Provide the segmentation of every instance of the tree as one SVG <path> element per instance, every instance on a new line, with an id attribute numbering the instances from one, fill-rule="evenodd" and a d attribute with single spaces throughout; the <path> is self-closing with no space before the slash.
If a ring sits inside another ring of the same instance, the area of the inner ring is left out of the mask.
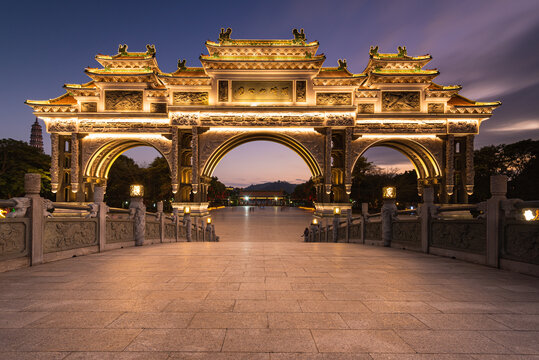
<path id="1" fill-rule="evenodd" d="M 291 199 L 295 201 L 303 203 L 305 205 L 312 205 L 312 203 L 316 198 L 316 190 L 314 184 L 311 177 L 307 182 L 297 185 L 294 189 L 291 195 Z"/>
<path id="2" fill-rule="evenodd" d="M 136 164 L 134 160 L 121 154 L 116 160 L 111 167 L 108 176 L 106 193 L 105 194 L 105 200 L 108 205 L 112 207 L 122 207 L 130 197 L 130 185 L 135 184 L 141 184 L 145 186 L 143 170 Z"/>
<path id="3" fill-rule="evenodd" d="M 42 179 L 41 186 L 41 196 L 50 199 L 54 199 L 54 195 L 51 190 L 50 168 L 51 162 L 50 156 L 29 145 L 25 142 L 12 139 L 0 139 L 0 198 L 5 199 L 13 197 L 19 197 L 25 195 L 24 186 L 24 177 L 25 173 L 39 173 Z"/>
<path id="4" fill-rule="evenodd" d="M 211 179 L 210 185 L 208 189 L 208 200 L 211 205 L 222 205 L 224 200 L 228 197 L 226 188 L 225 184 L 220 182 L 217 177 L 213 176 Z"/>

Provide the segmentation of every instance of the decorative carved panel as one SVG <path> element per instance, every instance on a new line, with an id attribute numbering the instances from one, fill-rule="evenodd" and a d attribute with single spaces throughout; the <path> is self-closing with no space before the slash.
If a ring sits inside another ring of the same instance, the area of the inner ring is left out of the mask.
<path id="1" fill-rule="evenodd" d="M 421 247 L 421 225 L 419 221 L 407 221 L 399 220 L 392 223 L 392 241 L 404 245 L 415 247 Z"/>
<path id="2" fill-rule="evenodd" d="M 358 107 L 358 113 L 363 113 L 370 114 L 374 113 L 374 104 L 359 104 Z"/>
<path id="3" fill-rule="evenodd" d="M 478 122 L 474 120 L 449 120 L 448 125 L 448 133 L 470 133 L 474 134 L 478 133 Z"/>
<path id="4" fill-rule="evenodd" d="M 306 102 L 306 81 L 296 81 L 296 102 Z"/>
<path id="5" fill-rule="evenodd" d="M 9 257 L 13 257 L 17 255 L 25 255 L 27 252 L 26 229 L 26 222 L 12 221 L 4 219 L 0 223 L 0 258 Z"/>
<path id="6" fill-rule="evenodd" d="M 482 254 L 486 253 L 486 225 L 484 220 L 434 220 L 431 226 L 431 246 L 446 249 Z"/>
<path id="7" fill-rule="evenodd" d="M 222 80 L 218 82 L 218 101 L 221 102 L 228 102 L 229 97 L 228 94 L 228 81 L 222 81 Z"/>
<path id="8" fill-rule="evenodd" d="M 45 253 L 61 251 L 95 245 L 97 244 L 97 222 L 94 220 L 86 220 L 78 219 L 73 221 L 50 219 L 46 221 L 44 235 L 44 241 L 43 248 Z"/>
<path id="9" fill-rule="evenodd" d="M 293 81 L 232 81 L 232 100 L 236 102 L 293 102 Z"/>
<path id="10" fill-rule="evenodd" d="M 145 238 L 148 239 L 159 239 L 160 237 L 159 223 L 157 222 L 152 222 L 147 220 L 145 224 Z"/>
<path id="11" fill-rule="evenodd" d="M 382 94 L 382 111 L 420 111 L 420 91 L 383 91 Z"/>
<path id="12" fill-rule="evenodd" d="M 85 102 L 81 103 L 81 112 L 97 112 L 97 103 L 95 102 Z"/>
<path id="13" fill-rule="evenodd" d="M 352 93 L 324 92 L 317 92 L 316 95 L 316 105 L 352 105 Z"/>
<path id="14" fill-rule="evenodd" d="M 208 92 L 173 92 L 173 105 L 208 105 L 209 97 Z"/>
<path id="15" fill-rule="evenodd" d="M 167 104 L 165 103 L 151 103 L 150 106 L 150 112 L 153 113 L 166 113 L 167 111 Z"/>
<path id="16" fill-rule="evenodd" d="M 123 242 L 134 241 L 134 225 L 132 220 L 108 220 L 106 226 L 106 243 L 114 243 Z"/>
<path id="17" fill-rule="evenodd" d="M 529 223 L 521 221 L 509 221 L 505 227 L 503 243 L 501 256 L 504 258 L 516 261 L 539 265 L 539 225 L 535 224 L 532 222 Z"/>
<path id="18" fill-rule="evenodd" d="M 382 233 L 381 222 L 367 222 L 365 225 L 365 239 L 368 240 L 380 240 L 382 239 L 381 234 Z"/>
<path id="19" fill-rule="evenodd" d="M 428 112 L 431 113 L 444 113 L 444 104 L 440 103 L 429 103 L 428 106 Z"/>
<path id="20" fill-rule="evenodd" d="M 168 239 L 175 239 L 175 230 L 176 226 L 173 224 L 165 224 L 165 238 Z"/>
<path id="21" fill-rule="evenodd" d="M 143 111 L 143 92 L 141 91 L 110 90 L 105 90 L 105 110 L 112 111 Z"/>

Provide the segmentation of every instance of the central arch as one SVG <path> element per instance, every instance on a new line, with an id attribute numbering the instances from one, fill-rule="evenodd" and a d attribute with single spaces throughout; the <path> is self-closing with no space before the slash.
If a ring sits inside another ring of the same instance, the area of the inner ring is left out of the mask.
<path id="1" fill-rule="evenodd" d="M 246 143 L 256 141 L 268 141 L 280 144 L 289 148 L 299 155 L 304 160 L 312 174 L 313 179 L 322 176 L 321 168 L 317 161 L 308 149 L 295 139 L 285 134 L 272 132 L 248 132 L 237 135 L 223 142 L 217 149 L 213 151 L 204 165 L 201 176 L 211 177 L 216 167 L 226 154 L 235 148 Z"/>

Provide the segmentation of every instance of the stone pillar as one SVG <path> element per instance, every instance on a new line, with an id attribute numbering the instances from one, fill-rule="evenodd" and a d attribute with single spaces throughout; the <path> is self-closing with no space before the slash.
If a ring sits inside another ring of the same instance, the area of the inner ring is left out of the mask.
<path id="1" fill-rule="evenodd" d="M 421 245 L 423 253 L 429 253 L 430 226 L 431 216 L 431 212 L 434 207 L 434 191 L 433 187 L 426 187 L 423 191 L 423 203 L 419 205 L 418 211 L 421 223 Z"/>
<path id="2" fill-rule="evenodd" d="M 30 230 L 31 242 L 31 265 L 35 265 L 43 263 L 43 249 L 44 217 L 44 211 L 46 210 L 44 204 L 44 199 L 40 197 L 41 183 L 41 175 L 36 173 L 26 173 L 24 180 L 25 197 L 30 199 L 31 203 L 31 206 L 28 214 L 31 220 Z"/>
<path id="3" fill-rule="evenodd" d="M 56 133 L 51 133 L 51 166 L 50 170 L 51 178 L 51 190 L 53 193 L 57 193 L 59 186 L 59 135 Z"/>
<path id="4" fill-rule="evenodd" d="M 145 236 L 145 222 L 146 208 L 143 202 L 143 197 L 131 197 L 130 209 L 134 212 L 134 228 L 135 246 L 141 246 L 144 244 Z"/>
<path id="5" fill-rule="evenodd" d="M 333 218 L 333 226 L 332 239 L 334 243 L 338 242 L 339 221 L 339 215 L 337 214 L 335 214 Z"/>
<path id="6" fill-rule="evenodd" d="M 187 242 L 191 242 L 192 240 L 192 226 L 190 213 L 184 213 L 183 223 L 186 228 L 186 240 Z"/>
<path id="7" fill-rule="evenodd" d="M 397 208 L 395 204 L 396 200 L 394 199 L 383 199 L 383 205 L 381 211 L 382 235 L 383 245 L 387 247 L 391 247 L 392 233 L 392 224 L 393 220 L 396 216 Z"/>
<path id="8" fill-rule="evenodd" d="M 452 194 L 453 196 L 454 190 L 454 149 L 455 151 L 454 135 L 448 135 L 447 139 L 445 159 L 446 165 L 445 173 L 446 177 L 445 186 L 446 187 L 445 191 L 447 195 L 447 202 L 450 203 L 449 199 Z"/>
<path id="9" fill-rule="evenodd" d="M 345 146 L 344 170 L 344 175 L 345 199 L 347 201 L 349 201 L 351 192 L 352 184 L 352 167 L 353 157 L 351 153 L 351 149 L 352 137 L 353 128 L 346 128 L 345 131 L 344 142 L 345 140 L 344 148 Z"/>
<path id="10" fill-rule="evenodd" d="M 212 236 L 212 224 L 206 224 L 205 231 L 205 241 L 209 241 L 209 242 L 213 241 Z"/>
<path id="11" fill-rule="evenodd" d="M 192 181 L 191 179 L 192 185 L 192 191 L 195 196 L 194 202 L 200 202 L 200 193 L 199 188 L 200 184 L 199 173 L 199 165 L 198 140 L 198 128 L 193 126 L 192 131 Z"/>
<path id="12" fill-rule="evenodd" d="M 466 174 L 465 175 L 465 186 L 466 194 L 469 196 L 473 194 L 474 184 L 474 178 L 475 174 L 474 169 L 474 135 L 467 135 L 466 137 L 465 170 Z"/>
<path id="13" fill-rule="evenodd" d="M 77 133 L 72 133 L 71 136 L 71 191 L 78 195 L 79 185 L 79 142 Z M 79 201 L 78 196 L 76 196 L 77 201 Z"/>
<path id="14" fill-rule="evenodd" d="M 171 156 L 172 160 L 171 169 L 171 179 L 172 193 L 175 194 L 179 191 L 179 170 L 178 172 L 179 165 L 179 142 L 178 129 L 173 126 L 172 130 L 172 143 Z"/>
<path id="15" fill-rule="evenodd" d="M 158 201 L 157 204 L 157 211 L 159 223 L 160 235 L 160 243 L 163 243 L 165 238 L 165 217 L 163 211 L 163 201 Z"/>
<path id="16" fill-rule="evenodd" d="M 324 183 L 323 202 L 327 203 L 330 202 L 330 196 L 332 187 L 331 176 L 331 166 L 332 158 L 331 160 L 332 140 L 332 128 L 326 128 L 325 145 L 324 170 Z"/>
<path id="17" fill-rule="evenodd" d="M 361 220 L 360 239 L 360 243 L 365 244 L 366 223 L 368 219 L 367 214 L 368 216 L 368 203 L 362 203 L 361 206 Z"/>
<path id="18" fill-rule="evenodd" d="M 487 233 L 486 256 L 486 262 L 488 266 L 499 267 L 499 249 L 501 238 L 501 223 L 503 214 L 500 206 L 502 201 L 506 200 L 507 186 L 507 176 L 503 175 L 495 175 L 490 177 L 490 184 L 491 198 L 487 199 Z"/>
<path id="19" fill-rule="evenodd" d="M 104 188 L 100 186 L 95 186 L 93 195 L 94 197 L 94 202 L 98 208 L 98 215 L 97 213 L 98 221 L 98 236 L 99 252 L 104 251 L 106 247 L 106 220 L 108 208 L 104 201 Z"/>
<path id="20" fill-rule="evenodd" d="M 179 211 L 177 208 L 173 208 L 173 220 L 175 228 L 175 242 L 177 242 L 180 240 L 179 223 Z"/>

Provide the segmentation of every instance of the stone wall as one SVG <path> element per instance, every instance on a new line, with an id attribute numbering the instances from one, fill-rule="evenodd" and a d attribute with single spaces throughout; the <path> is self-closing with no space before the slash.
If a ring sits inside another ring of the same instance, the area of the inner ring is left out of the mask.
<path id="1" fill-rule="evenodd" d="M 98 245 L 97 229 L 98 225 L 96 219 L 64 218 L 48 218 L 45 223 L 43 243 L 43 252 L 47 253 L 63 251 Z"/>
<path id="2" fill-rule="evenodd" d="M 0 261 L 24 257 L 29 256 L 29 247 L 30 243 L 29 238 L 29 219 L 25 218 L 20 218 L 18 219 L 2 219 L 0 222 Z"/>

